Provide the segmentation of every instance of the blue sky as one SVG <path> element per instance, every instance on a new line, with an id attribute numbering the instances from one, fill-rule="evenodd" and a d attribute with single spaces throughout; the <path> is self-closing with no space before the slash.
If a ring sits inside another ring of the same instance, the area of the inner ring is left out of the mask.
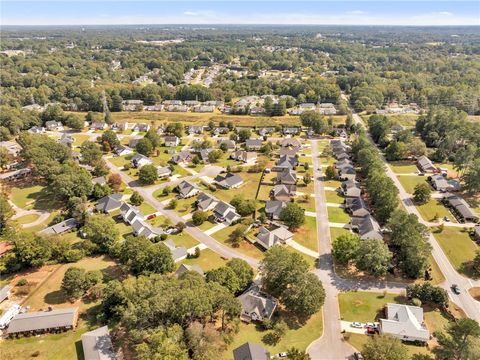
<path id="1" fill-rule="evenodd" d="M 152 1 L 86 1 L 19 1 L 0 1 L 1 25 L 79 25 L 102 24 L 326 24 L 391 25 L 480 25 L 480 1 L 340 1 Z"/>

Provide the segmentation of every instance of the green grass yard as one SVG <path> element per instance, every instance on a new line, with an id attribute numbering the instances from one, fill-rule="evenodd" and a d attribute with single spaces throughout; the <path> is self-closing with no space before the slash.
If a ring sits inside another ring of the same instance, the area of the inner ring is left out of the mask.
<path id="1" fill-rule="evenodd" d="M 29 215 L 25 215 L 14 220 L 19 224 L 27 224 L 31 223 L 35 221 L 39 218 L 39 215 L 37 214 L 27 214 Z"/>
<path id="2" fill-rule="evenodd" d="M 11 201 L 17 206 L 24 209 L 28 210 L 32 209 L 45 210 L 51 211 L 58 208 L 59 204 L 55 199 L 55 195 L 46 187 L 39 185 L 35 185 L 31 186 L 13 186 L 11 189 Z"/>
<path id="3" fill-rule="evenodd" d="M 263 251 L 258 247 L 251 243 L 246 240 L 243 240 L 238 247 L 234 247 L 234 250 L 256 259 L 263 260 Z M 233 248 L 229 240 L 229 238 L 232 232 L 242 224 L 236 224 L 238 225 L 229 226 L 211 235 L 215 239 L 225 245 Z"/>
<path id="4" fill-rule="evenodd" d="M 339 195 L 338 192 L 334 191 L 325 190 L 325 194 L 326 202 L 330 203 L 343 204 L 345 199 L 345 198 Z"/>
<path id="5" fill-rule="evenodd" d="M 409 161 L 391 161 L 393 162 L 389 162 L 389 164 L 393 171 L 397 174 L 401 174 L 414 173 L 418 171 L 417 167 L 413 162 Z"/>
<path id="6" fill-rule="evenodd" d="M 351 233 L 350 230 L 342 228 L 338 228 L 330 227 L 330 233 L 331 241 L 335 240 L 335 239 L 341 235 L 345 234 L 349 234 Z"/>
<path id="7" fill-rule="evenodd" d="M 349 223 L 350 219 L 350 217 L 348 213 L 342 208 L 336 207 L 329 207 L 331 206 L 327 207 L 329 221 L 335 223 Z"/>
<path id="8" fill-rule="evenodd" d="M 312 217 L 305 216 L 305 223 L 298 229 L 294 233 L 293 239 L 298 243 L 314 251 L 318 251 L 317 229 L 316 226 L 316 219 Z"/>
<path id="9" fill-rule="evenodd" d="M 227 260 L 223 258 L 219 255 L 210 249 L 205 249 L 200 252 L 200 257 L 196 258 L 182 260 L 179 264 L 196 265 L 201 267 L 204 271 L 208 271 L 225 265 Z"/>
<path id="10" fill-rule="evenodd" d="M 188 249 L 192 247 L 198 246 L 200 243 L 185 231 L 182 231 L 181 233 L 173 235 L 168 235 L 168 239 L 169 239 L 173 240 L 176 246 L 179 247 L 184 247 Z"/>
<path id="11" fill-rule="evenodd" d="M 413 194 L 415 186 L 418 184 L 427 182 L 427 177 L 425 176 L 408 175 L 402 176 L 401 175 L 397 177 L 407 193 L 412 194 Z"/>
<path id="12" fill-rule="evenodd" d="M 443 204 L 440 200 L 436 199 L 430 199 L 430 201 L 425 204 L 421 205 L 417 205 L 417 208 L 423 219 L 427 221 L 438 221 L 446 216 L 449 218 L 451 222 L 457 222 L 454 216 Z"/>
<path id="13" fill-rule="evenodd" d="M 139 207 L 140 212 L 145 216 L 156 212 L 157 211 L 153 206 L 148 203 L 144 201 Z"/>

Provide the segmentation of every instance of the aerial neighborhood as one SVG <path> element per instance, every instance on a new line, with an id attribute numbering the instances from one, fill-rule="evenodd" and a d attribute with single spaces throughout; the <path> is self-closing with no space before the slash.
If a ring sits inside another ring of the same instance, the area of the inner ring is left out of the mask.
<path id="1" fill-rule="evenodd" d="M 480 358 L 480 159 L 480 105 L 469 97 L 479 88 L 477 34 L 474 30 L 396 28 L 351 30 L 341 27 L 219 27 L 214 29 L 184 25 L 168 27 L 42 28 L 38 33 L 29 28 L 2 29 L 2 96 L 0 111 L 0 359 L 210 359 L 259 360 L 268 359 L 467 360 Z"/>

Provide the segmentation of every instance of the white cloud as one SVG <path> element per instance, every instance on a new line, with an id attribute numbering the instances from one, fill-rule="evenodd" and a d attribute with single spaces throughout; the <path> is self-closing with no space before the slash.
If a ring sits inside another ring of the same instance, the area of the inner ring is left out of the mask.
<path id="1" fill-rule="evenodd" d="M 189 11 L 185 11 L 183 14 L 187 16 L 197 16 L 198 14 L 197 12 Z"/>
<path id="2" fill-rule="evenodd" d="M 366 14 L 366 12 L 361 10 L 355 10 L 347 12 L 347 14 L 356 15 L 361 15 Z"/>

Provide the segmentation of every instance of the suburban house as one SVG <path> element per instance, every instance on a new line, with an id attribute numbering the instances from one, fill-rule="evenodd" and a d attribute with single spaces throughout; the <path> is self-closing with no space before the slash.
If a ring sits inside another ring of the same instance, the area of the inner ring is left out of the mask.
<path id="1" fill-rule="evenodd" d="M 171 239 L 169 239 L 162 242 L 170 251 L 174 262 L 177 262 L 183 260 L 187 257 L 188 253 L 186 248 L 184 247 L 177 247 Z"/>
<path id="2" fill-rule="evenodd" d="M 161 104 L 157 105 L 150 105 L 144 106 L 144 111 L 162 111 L 164 108 L 165 107 Z"/>
<path id="3" fill-rule="evenodd" d="M 234 150 L 236 148 L 236 144 L 235 141 L 227 139 L 220 139 L 222 140 L 218 140 L 218 146 L 220 147 L 223 145 L 221 144 L 226 144 L 226 146 L 228 150 Z"/>
<path id="4" fill-rule="evenodd" d="M 276 184 L 273 188 L 271 192 L 271 197 L 275 200 L 285 201 L 286 202 L 291 200 L 291 198 L 295 197 L 296 193 L 296 185 Z"/>
<path id="5" fill-rule="evenodd" d="M 287 147 L 300 148 L 301 146 L 300 140 L 292 138 L 288 138 L 281 141 L 281 147 Z"/>
<path id="6" fill-rule="evenodd" d="M 257 159 L 257 154 L 256 152 L 252 152 L 241 150 L 237 150 L 232 153 L 230 157 L 234 160 L 239 161 L 246 163 L 254 163 Z"/>
<path id="7" fill-rule="evenodd" d="M 341 190 L 342 194 L 346 197 L 359 197 L 361 194 L 361 189 L 358 182 L 354 180 L 347 180 L 342 182 L 341 186 Z"/>
<path id="8" fill-rule="evenodd" d="M 129 127 L 129 123 L 127 122 L 116 122 L 111 125 L 111 129 L 117 131 L 126 131 Z"/>
<path id="9" fill-rule="evenodd" d="M 252 106 L 249 111 L 250 115 L 258 115 L 265 114 L 265 109 L 262 107 L 256 106 Z"/>
<path id="10" fill-rule="evenodd" d="M 362 240 L 371 239 L 383 239 L 383 237 L 380 226 L 373 216 L 368 215 L 363 217 L 352 217 L 351 221 L 351 225 L 352 229 L 357 231 L 359 235 Z"/>
<path id="11" fill-rule="evenodd" d="M 271 357 L 269 351 L 265 349 L 261 346 L 257 344 L 248 342 L 233 350 L 233 360 L 270 360 Z"/>
<path id="12" fill-rule="evenodd" d="M 73 229 L 78 225 L 77 221 L 73 218 L 69 218 L 69 219 L 63 221 L 59 223 L 53 225 L 42 230 L 40 233 L 44 235 L 57 235 L 69 231 Z"/>
<path id="13" fill-rule="evenodd" d="M 182 105 L 182 101 L 180 100 L 164 100 L 162 104 L 166 106 L 171 105 Z"/>
<path id="14" fill-rule="evenodd" d="M 11 294 L 11 288 L 13 288 L 9 285 L 4 285 L 0 290 L 0 303 L 1 303 L 9 298 Z"/>
<path id="15" fill-rule="evenodd" d="M 178 197 L 181 198 L 188 198 L 197 195 L 200 191 L 200 189 L 196 186 L 187 181 L 183 181 L 176 187 L 176 191 L 178 192 Z"/>
<path id="16" fill-rule="evenodd" d="M 263 141 L 260 139 L 247 139 L 245 143 L 246 149 L 249 150 L 257 151 L 261 149 Z"/>
<path id="17" fill-rule="evenodd" d="M 430 338 L 430 334 L 424 323 L 423 312 L 422 307 L 401 304 L 387 303 L 385 310 L 386 319 L 380 319 L 380 332 L 391 335 L 398 338 L 403 341 L 414 341 L 427 342 Z"/>
<path id="18" fill-rule="evenodd" d="M 9 181 L 13 181 L 18 180 L 24 178 L 31 173 L 31 169 L 29 168 L 23 168 L 6 173 L 0 174 L 0 180 Z"/>
<path id="19" fill-rule="evenodd" d="M 123 156 L 128 155 L 133 153 L 133 149 L 130 148 L 126 146 L 120 145 L 114 149 L 114 151 L 115 155 L 119 156 Z"/>
<path id="20" fill-rule="evenodd" d="M 125 203 L 123 203 L 120 208 L 122 218 L 126 223 L 131 225 L 132 223 L 138 219 L 143 219 L 143 217 L 140 212 L 135 206 Z"/>
<path id="21" fill-rule="evenodd" d="M 115 193 L 117 194 L 112 194 L 99 199 L 95 207 L 98 212 L 108 213 L 116 210 L 121 208 L 122 202 L 122 194 L 120 193 Z"/>
<path id="22" fill-rule="evenodd" d="M 189 108 L 187 105 L 169 105 L 164 107 L 165 111 L 170 112 L 187 112 Z"/>
<path id="23" fill-rule="evenodd" d="M 170 160 L 171 163 L 176 164 L 183 164 L 190 163 L 193 159 L 195 155 L 191 153 L 188 151 L 182 151 L 177 154 L 173 155 Z"/>
<path id="24" fill-rule="evenodd" d="M 285 169 L 282 171 L 277 173 L 276 180 L 277 184 L 291 185 L 295 185 L 297 181 L 296 171 L 289 169 Z"/>
<path id="25" fill-rule="evenodd" d="M 289 135 L 293 136 L 299 134 L 301 130 L 300 128 L 296 127 L 284 127 L 282 131 L 285 136 Z"/>
<path id="26" fill-rule="evenodd" d="M 53 330 L 57 331 L 60 330 L 69 330 L 75 328 L 78 318 L 78 307 L 73 308 L 67 308 L 55 310 L 19 314 L 14 317 L 10 323 L 6 333 L 10 336 L 21 334 L 38 334 L 47 332 Z"/>
<path id="27" fill-rule="evenodd" d="M 157 169 L 157 174 L 159 179 L 167 178 L 167 177 L 171 176 L 172 172 L 170 168 L 167 166 L 163 166 L 165 167 L 158 166 Z"/>
<path id="28" fill-rule="evenodd" d="M 188 128 L 188 132 L 190 135 L 197 134 L 202 134 L 204 130 L 204 127 L 202 126 L 189 126 Z"/>
<path id="29" fill-rule="evenodd" d="M 137 154 L 133 156 L 131 160 L 132 166 L 135 168 L 141 168 L 142 166 L 149 165 L 153 163 L 152 160 L 145 156 L 141 154 Z"/>
<path id="30" fill-rule="evenodd" d="M 324 115 L 334 115 L 338 112 L 337 111 L 335 107 L 334 104 L 330 103 L 321 103 L 319 106 L 319 112 Z"/>
<path id="31" fill-rule="evenodd" d="M 222 223 L 227 223 L 228 225 L 241 218 L 241 217 L 236 211 L 235 207 L 229 204 L 222 201 L 219 201 L 215 206 L 213 209 L 214 216 L 217 222 Z"/>
<path id="32" fill-rule="evenodd" d="M 38 134 L 45 133 L 45 129 L 44 127 L 34 126 L 27 131 L 34 134 Z"/>
<path id="33" fill-rule="evenodd" d="M 210 113 L 215 111 L 215 106 L 207 105 L 195 105 L 197 106 L 193 106 L 192 109 L 193 112 L 202 113 Z"/>
<path id="34" fill-rule="evenodd" d="M 84 360 L 115 360 L 116 358 L 113 347 L 109 331 L 108 326 L 103 326 L 91 331 L 85 333 L 81 335 L 81 339 L 84 356 Z"/>
<path id="35" fill-rule="evenodd" d="M 242 309 L 240 317 L 242 321 L 248 322 L 255 321 L 260 321 L 269 320 L 272 316 L 277 306 L 278 302 L 276 299 L 265 293 L 261 292 L 258 286 L 254 286 L 249 289 L 239 296 L 237 298 L 241 304 Z"/>
<path id="36" fill-rule="evenodd" d="M 282 155 L 273 168 L 274 171 L 282 171 L 286 169 L 295 169 L 298 164 L 298 160 L 296 156 Z"/>
<path id="37" fill-rule="evenodd" d="M 284 201 L 276 200 L 270 200 L 266 202 L 265 209 L 265 213 L 269 218 L 274 220 L 278 220 L 281 212 L 286 206 L 288 204 Z"/>
<path id="38" fill-rule="evenodd" d="M 346 166 L 338 170 L 338 178 L 341 180 L 355 180 L 356 176 L 356 170 L 352 167 L 354 166 Z"/>
<path id="39" fill-rule="evenodd" d="M 345 199 L 345 207 L 348 213 L 349 212 L 352 216 L 357 217 L 362 217 L 366 216 L 370 214 L 364 201 L 361 197 L 349 197 Z"/>
<path id="40" fill-rule="evenodd" d="M 417 160 L 417 165 L 420 170 L 425 173 L 426 172 L 438 172 L 438 170 L 433 164 L 431 160 L 426 156 L 422 155 Z"/>
<path id="41" fill-rule="evenodd" d="M 204 276 L 204 272 L 202 268 L 201 267 L 197 265 L 193 265 L 181 264 L 177 270 L 176 270 L 175 274 L 177 277 L 188 271 L 196 272 L 202 276 Z"/>
<path id="42" fill-rule="evenodd" d="M 273 246 L 279 243 L 284 244 L 289 240 L 293 239 L 293 234 L 287 228 L 282 226 L 279 226 L 274 229 L 270 230 L 264 227 L 260 228 L 256 238 L 256 242 L 262 246 L 263 248 L 268 249 Z"/>
<path id="43" fill-rule="evenodd" d="M 175 147 L 179 145 L 180 141 L 180 139 L 176 136 L 168 135 L 164 137 L 165 146 L 168 147 Z"/>
<path id="44" fill-rule="evenodd" d="M 228 134 L 229 132 L 230 131 L 228 127 L 218 127 L 214 129 L 213 134 L 217 136 L 220 135 Z"/>
<path id="45" fill-rule="evenodd" d="M 92 122 L 90 126 L 90 129 L 93 130 L 104 130 L 109 126 L 104 122 Z"/>
<path id="46" fill-rule="evenodd" d="M 446 205 L 460 218 L 460 221 L 467 221 L 476 222 L 479 220 L 479 216 L 473 211 L 469 205 L 464 199 L 454 195 L 452 195 L 447 197 L 443 200 Z"/>
<path id="47" fill-rule="evenodd" d="M 47 121 L 45 124 L 45 128 L 49 131 L 62 131 L 63 129 L 63 124 L 60 122 L 56 122 L 58 121 L 50 120 L 52 121 Z"/>
<path id="48" fill-rule="evenodd" d="M 445 177 L 440 174 L 434 174 L 436 175 L 429 176 L 428 179 L 435 190 L 442 192 L 446 192 L 450 190 L 453 190 L 453 186 L 445 179 Z"/>
<path id="49" fill-rule="evenodd" d="M 282 156 L 296 156 L 300 150 L 300 147 L 297 147 L 287 146 L 285 147 L 281 147 L 279 151 L 279 155 Z"/>
<path id="50" fill-rule="evenodd" d="M 336 159 L 342 161 L 340 160 L 350 159 L 350 155 L 346 152 L 344 151 L 340 151 L 336 153 L 335 156 Z"/>
<path id="51" fill-rule="evenodd" d="M 348 166 L 353 166 L 351 161 L 347 158 L 340 160 L 336 162 L 334 166 L 335 166 L 336 169 L 340 169 L 345 167 Z"/>
<path id="52" fill-rule="evenodd" d="M 190 106 L 195 106 L 200 104 L 201 103 L 197 100 L 185 100 L 184 103 L 185 105 Z"/>
<path id="53" fill-rule="evenodd" d="M 164 233 L 162 229 L 154 227 L 142 219 L 137 219 L 131 223 L 132 228 L 135 236 L 142 236 L 147 238 L 148 239 L 154 238 L 163 234 Z"/>
<path id="54" fill-rule="evenodd" d="M 207 211 L 212 210 L 218 203 L 220 201 L 213 196 L 207 193 L 203 192 L 202 192 L 198 195 L 196 203 L 197 209 L 203 211 Z"/>
<path id="55" fill-rule="evenodd" d="M 243 179 L 237 174 L 227 173 L 229 174 L 224 175 L 224 176 L 219 174 L 214 178 L 213 182 L 219 186 L 226 189 L 234 189 L 240 187 L 243 183 Z"/>
<path id="56" fill-rule="evenodd" d="M 275 128 L 273 127 L 263 127 L 258 129 L 258 134 L 263 137 L 265 137 L 271 134 L 275 131 Z"/>
<path id="57" fill-rule="evenodd" d="M 71 148 L 74 142 L 74 138 L 70 134 L 66 133 L 63 133 L 59 140 L 59 143 L 70 148 Z"/>
<path id="58" fill-rule="evenodd" d="M 201 149 L 198 154 L 200 158 L 205 164 L 209 162 L 209 158 L 208 156 L 212 149 Z"/>
<path id="59" fill-rule="evenodd" d="M 145 123 L 136 123 L 133 128 L 132 131 L 135 132 L 146 132 L 150 130 L 150 125 Z"/>

